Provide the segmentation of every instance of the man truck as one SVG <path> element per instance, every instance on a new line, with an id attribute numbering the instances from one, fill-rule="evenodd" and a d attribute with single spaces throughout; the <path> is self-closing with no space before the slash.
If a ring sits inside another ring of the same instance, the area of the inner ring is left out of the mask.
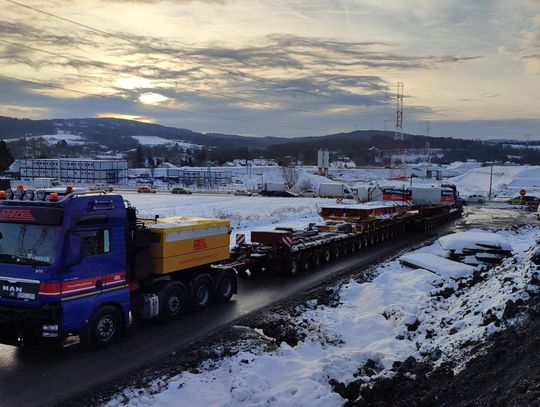
<path id="1" fill-rule="evenodd" d="M 74 192 L 61 197 L 56 192 L 41 194 L 20 188 L 15 191 L 0 191 L 0 342 L 15 345 L 58 344 L 65 343 L 78 336 L 88 348 L 94 349 L 108 346 L 128 324 L 130 312 L 134 319 L 156 319 L 167 321 L 179 318 L 188 307 L 199 311 L 213 301 L 227 302 L 237 290 L 236 273 L 233 269 L 219 263 L 229 259 L 230 224 L 228 220 L 192 218 L 139 219 L 135 209 L 119 195 Z"/>

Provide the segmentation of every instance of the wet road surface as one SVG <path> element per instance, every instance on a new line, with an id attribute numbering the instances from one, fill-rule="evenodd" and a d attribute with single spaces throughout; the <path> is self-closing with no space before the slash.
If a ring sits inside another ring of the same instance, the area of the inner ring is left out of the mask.
<path id="1" fill-rule="evenodd" d="M 241 317 L 266 307 L 323 282 L 329 278 L 381 260 L 403 249 L 452 231 L 480 227 L 500 227 L 508 225 L 522 225 L 538 223 L 532 214 L 525 211 L 468 206 L 463 219 L 441 228 L 381 245 L 308 273 L 298 275 L 293 278 L 265 276 L 239 280 L 239 293 L 231 302 L 213 306 L 202 312 L 187 315 L 182 319 L 166 325 L 151 323 L 130 326 L 127 334 L 111 347 L 97 352 L 89 352 L 78 346 L 58 352 L 28 353 L 16 348 L 0 345 L 0 406 L 33 406 L 50 405 L 106 382 L 116 377 L 127 374 L 131 371 L 184 346 L 208 333 L 226 325 Z"/>

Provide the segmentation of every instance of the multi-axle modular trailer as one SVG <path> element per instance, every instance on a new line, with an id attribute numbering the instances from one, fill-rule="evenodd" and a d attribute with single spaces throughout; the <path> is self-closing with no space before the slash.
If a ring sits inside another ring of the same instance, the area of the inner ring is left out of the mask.
<path id="1" fill-rule="evenodd" d="M 444 224 L 461 216 L 461 209 L 452 204 L 436 205 L 415 208 L 406 202 L 373 202 L 366 204 L 325 206 L 321 208 L 321 215 L 325 221 L 322 225 L 312 224 L 302 230 L 281 227 L 271 231 L 251 231 L 251 243 L 245 243 L 245 237 L 241 235 L 237 238 L 238 245 L 232 251 L 233 264 L 237 271 L 259 272 L 264 270 L 284 274 L 295 274 L 300 271 L 305 271 L 380 243 L 406 235 L 428 230 Z"/>

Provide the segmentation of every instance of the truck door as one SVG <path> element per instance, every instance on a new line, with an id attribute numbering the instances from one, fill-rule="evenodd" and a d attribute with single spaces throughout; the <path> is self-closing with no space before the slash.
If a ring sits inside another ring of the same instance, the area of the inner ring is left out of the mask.
<path id="1" fill-rule="evenodd" d="M 68 247 L 65 266 L 62 277 L 62 294 L 64 331 L 76 330 L 82 325 L 101 300 L 104 282 L 104 276 L 114 263 L 113 254 L 110 249 L 110 234 L 108 229 L 104 227 L 95 227 L 91 228 L 79 229 L 70 232 L 68 240 Z"/>

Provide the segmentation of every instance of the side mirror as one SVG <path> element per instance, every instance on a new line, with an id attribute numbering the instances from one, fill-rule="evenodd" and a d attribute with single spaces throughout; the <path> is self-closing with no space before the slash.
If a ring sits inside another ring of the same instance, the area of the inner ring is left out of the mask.
<path id="1" fill-rule="evenodd" d="M 71 233 L 69 236 L 68 250 L 66 262 L 69 266 L 77 264 L 81 261 L 81 236 L 75 233 Z"/>

